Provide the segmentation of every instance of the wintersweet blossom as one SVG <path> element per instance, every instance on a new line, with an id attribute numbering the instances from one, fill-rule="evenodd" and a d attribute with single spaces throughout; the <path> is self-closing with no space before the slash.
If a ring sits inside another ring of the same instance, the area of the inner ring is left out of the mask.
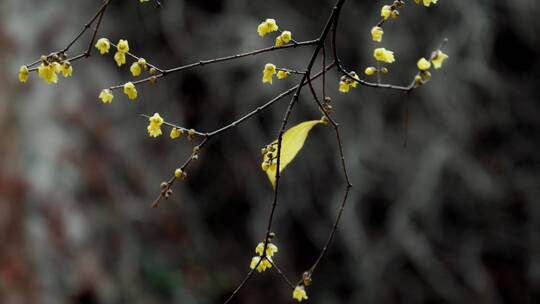
<path id="1" fill-rule="evenodd" d="M 381 17 L 383 17 L 386 21 L 392 14 L 392 7 L 389 5 L 384 5 L 381 9 Z"/>
<path id="2" fill-rule="evenodd" d="M 306 292 L 304 286 L 299 285 L 295 287 L 295 288 L 293 291 L 292 297 L 299 302 L 309 299 Z"/>
<path id="3" fill-rule="evenodd" d="M 120 67 L 124 64 L 126 63 L 126 58 L 125 53 L 120 52 L 116 52 L 114 56 L 114 60 L 116 61 L 118 67 Z"/>
<path id="4" fill-rule="evenodd" d="M 251 269 L 255 269 L 259 272 L 263 272 L 272 267 L 272 261 L 270 257 L 265 258 L 260 256 L 256 256 L 251 259 L 250 267 Z"/>
<path id="5" fill-rule="evenodd" d="M 29 74 L 29 70 L 28 70 L 27 66 L 21 66 L 19 70 L 19 72 L 18 77 L 20 82 L 25 83 L 27 82 Z"/>
<path id="6" fill-rule="evenodd" d="M 268 83 L 272 84 L 273 79 L 273 75 L 276 74 L 276 66 L 273 64 L 270 63 L 266 64 L 264 69 L 263 71 L 263 75 L 262 82 L 264 83 Z"/>
<path id="7" fill-rule="evenodd" d="M 431 61 L 435 69 L 439 69 L 441 68 L 443 63 L 449 56 L 440 50 L 438 50 L 433 57 L 433 58 Z"/>
<path id="8" fill-rule="evenodd" d="M 393 63 L 395 60 L 394 53 L 391 51 L 387 50 L 384 48 L 378 48 L 374 50 L 374 58 L 378 61 L 380 61 L 388 63 Z"/>
<path id="9" fill-rule="evenodd" d="M 429 61 L 422 57 L 417 63 L 417 66 L 419 70 L 424 71 L 429 70 L 431 67 L 431 63 Z"/>
<path id="10" fill-rule="evenodd" d="M 284 31 L 277 37 L 276 38 L 275 45 L 276 47 L 280 47 L 285 44 L 289 43 L 292 39 L 292 33 L 289 31 Z"/>
<path id="11" fill-rule="evenodd" d="M 384 32 L 382 28 L 378 26 L 374 26 L 371 31 L 372 39 L 373 41 L 380 42 L 382 41 L 382 39 Z"/>
<path id="12" fill-rule="evenodd" d="M 161 125 L 165 122 L 164 121 L 162 117 L 161 117 L 159 113 L 155 113 L 152 117 L 149 118 L 149 124 L 147 128 L 148 132 L 151 137 L 157 137 L 161 135 L 162 135 Z"/>
<path id="13" fill-rule="evenodd" d="M 127 82 L 123 87 L 123 92 L 127 95 L 130 100 L 133 100 L 137 98 L 138 94 L 137 89 L 136 91 L 135 85 L 131 82 Z"/>
<path id="14" fill-rule="evenodd" d="M 272 256 L 273 258 L 274 254 L 278 252 L 278 248 L 275 244 L 271 243 L 268 243 L 266 250 L 266 256 L 271 258 Z M 260 256 L 264 255 L 263 254 L 264 247 L 264 243 L 262 242 L 260 242 L 256 247 L 255 252 Z"/>
<path id="15" fill-rule="evenodd" d="M 101 38 L 97 40 L 95 47 L 99 50 L 102 55 L 108 53 L 110 49 L 110 43 L 108 39 L 106 38 Z"/>
<path id="16" fill-rule="evenodd" d="M 264 37 L 266 34 L 277 31 L 279 27 L 278 26 L 276 23 L 275 19 L 266 19 L 265 21 L 260 24 L 259 25 L 257 29 L 258 33 L 260 37 Z"/>
<path id="17" fill-rule="evenodd" d="M 291 74 L 289 72 L 281 70 L 279 70 L 276 75 L 278 79 L 282 79 L 287 77 Z"/>
<path id="18" fill-rule="evenodd" d="M 183 134 L 184 133 L 182 129 L 174 128 L 173 127 L 170 133 L 170 137 L 171 139 L 175 139 L 181 137 Z"/>
<path id="19" fill-rule="evenodd" d="M 99 96 L 99 100 L 100 98 L 103 103 L 112 103 L 112 101 L 114 97 L 110 89 L 104 89 L 100 92 Z"/>
<path id="20" fill-rule="evenodd" d="M 49 84 L 56 84 L 58 80 L 58 77 L 56 73 L 57 73 L 55 65 L 51 64 L 47 64 L 41 63 L 41 64 L 38 68 L 38 75 L 43 79 Z"/>
<path id="21" fill-rule="evenodd" d="M 73 72 L 73 68 L 71 64 L 67 61 L 66 61 L 62 63 L 61 68 L 62 75 L 66 78 L 72 76 Z"/>

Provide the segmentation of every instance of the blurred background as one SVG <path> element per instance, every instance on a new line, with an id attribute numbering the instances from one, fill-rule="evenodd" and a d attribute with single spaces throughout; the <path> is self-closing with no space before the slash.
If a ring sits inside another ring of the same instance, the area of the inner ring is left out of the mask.
<path id="1" fill-rule="evenodd" d="M 112 104 L 104 105 L 96 98 L 101 89 L 130 81 L 129 65 L 118 70 L 110 54 L 76 62 L 73 76 L 49 87 L 33 73 L 25 86 L 16 80 L 19 66 L 65 46 L 100 5 L 100 1 L 1 0 L 0 11 L 0 129 L 0 304 L 38 303 L 222 303 L 246 274 L 255 245 L 263 239 L 273 191 L 260 166 L 260 148 L 275 139 L 288 98 L 237 128 L 210 142 L 184 183 L 175 184 L 173 197 L 158 209 L 149 208 L 160 186 L 188 156 L 195 142 L 149 137 L 146 132 L 147 120 L 137 115 L 159 112 L 167 121 L 208 132 L 236 119 L 298 82 L 294 76 L 270 86 L 261 84 L 261 69 L 268 62 L 294 69 L 303 69 L 313 48 L 290 49 L 194 69 L 169 76 L 154 85 L 138 86 L 139 97 L 134 103 L 118 92 Z M 334 71 L 327 75 L 328 93 L 332 98 L 336 117 L 342 127 L 346 157 L 354 187 L 336 237 L 307 290 L 311 303 L 534 303 L 540 292 L 540 123 L 538 46 L 540 42 L 539 3 L 535 0 L 498 0 L 456 1 L 443 0 L 429 9 L 408 0 L 400 18 L 387 24 L 382 46 L 395 51 L 396 59 L 384 81 L 407 85 L 414 75 L 417 58 L 431 54 L 445 36 L 450 40 L 444 50 L 450 57 L 443 69 L 433 73 L 432 82 L 410 94 L 361 87 L 348 94 L 337 93 L 339 75 Z M 316 38 L 330 12 L 334 1 L 165 0 L 161 9 L 134 1 L 116 1 L 107 11 L 98 37 L 129 40 L 132 51 L 159 66 L 165 68 L 273 45 L 273 37 L 260 38 L 255 30 L 260 21 L 272 16 L 299 41 Z M 315 260 L 329 233 L 345 188 L 332 129 L 316 127 L 295 162 L 285 171 L 273 230 L 280 250 L 275 260 L 295 282 Z M 344 65 L 359 72 L 373 64 L 369 30 L 379 19 L 379 8 L 388 1 L 348 1 L 342 14 L 338 39 Z M 255 276 L 232 303 L 292 303 L 291 292 L 274 271 Z M 305 89 L 290 124 L 321 117 Z M 88 35 L 72 49 L 81 52 L 88 43 Z"/>

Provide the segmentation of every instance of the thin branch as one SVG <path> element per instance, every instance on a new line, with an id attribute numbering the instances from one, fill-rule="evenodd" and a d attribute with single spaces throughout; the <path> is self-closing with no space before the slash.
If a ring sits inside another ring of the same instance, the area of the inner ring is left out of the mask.
<path id="1" fill-rule="evenodd" d="M 298 47 L 299 46 L 304 46 L 316 44 L 318 40 L 311 40 L 309 41 L 305 41 L 294 44 L 285 45 L 280 47 L 274 47 L 276 46 L 251 51 L 247 52 L 214 59 L 207 60 L 203 60 L 193 63 L 165 70 L 156 75 L 151 76 L 140 80 L 134 81 L 133 82 L 135 85 L 151 81 L 155 81 L 156 79 L 161 78 L 167 75 L 200 66 L 218 63 L 218 62 L 222 62 L 259 54 L 272 51 Z M 108 88 L 111 90 L 119 89 L 123 87 L 123 85 L 118 85 Z"/>
<path id="2" fill-rule="evenodd" d="M 313 265 L 307 272 L 308 277 L 311 277 L 313 273 L 325 255 L 327 251 L 329 246 L 333 239 L 340 221 L 343 211 L 345 207 L 350 190 L 352 186 L 347 169 L 345 155 L 344 157 L 343 145 L 339 128 L 339 124 L 332 118 L 319 99 L 316 93 L 311 81 L 309 81 L 308 84 L 313 97 L 319 108 L 323 112 L 325 116 L 333 127 L 334 128 L 337 142 L 343 175 L 346 183 L 346 188 L 344 193 L 344 197 L 342 201 L 336 218 L 333 225 L 330 235 L 327 240 L 321 252 Z M 298 282 L 300 283 L 303 279 Z"/>
<path id="3" fill-rule="evenodd" d="M 184 172 L 189 165 L 193 160 L 193 156 L 201 151 L 203 148 L 211 138 L 237 126 L 272 105 L 276 102 L 289 95 L 297 89 L 299 85 L 296 85 L 272 99 L 262 106 L 259 107 L 233 122 L 223 127 L 212 132 L 208 132 L 206 133 L 197 131 L 193 131 L 193 134 L 204 137 L 203 141 L 194 149 L 194 151 L 180 168 Z M 161 201 L 166 196 L 163 194 L 170 190 L 175 182 L 178 178 L 173 175 L 166 183 L 159 195 L 152 204 L 152 207 L 157 208 Z M 319 77 L 325 72 L 334 66 L 333 62 L 322 71 L 314 75 L 311 79 L 313 80 Z M 186 131 L 190 131 L 188 129 L 168 122 L 164 122 L 165 125 Z M 149 116 L 144 114 L 140 114 L 141 117 L 149 118 Z"/>
<path id="4" fill-rule="evenodd" d="M 267 260 L 273 265 L 273 269 L 275 270 L 291 289 L 294 289 L 296 285 L 295 286 L 292 282 L 283 272 L 276 264 L 274 261 L 270 260 Z"/>
<path id="5" fill-rule="evenodd" d="M 309 79 L 309 75 L 317 57 L 331 28 L 332 24 L 336 21 L 345 0 L 338 0 L 335 5 L 330 16 L 327 21 L 317 41 L 317 45 L 306 68 L 306 72 L 303 76 L 291 100 L 283 118 L 277 141 L 277 151 L 275 183 L 273 201 L 268 219 L 263 252 L 264 254 L 268 245 L 274 216 L 278 203 L 278 197 L 280 181 L 280 167 L 282 143 L 283 135 L 289 118 L 295 105 L 298 101 L 301 90 L 305 83 Z"/>
<path id="6" fill-rule="evenodd" d="M 94 31 L 94 37 L 98 29 L 101 22 L 101 18 L 102 18 L 106 9 L 110 3 L 111 0 L 107 0 L 103 2 L 103 3 L 97 11 L 83 27 L 81 31 L 62 49 L 58 51 L 51 53 L 51 55 L 57 55 L 64 54 L 76 43 L 99 17 L 99 21 Z M 39 59 L 27 65 L 30 72 L 36 69 L 30 69 L 41 62 L 41 59 Z M 86 55 L 81 57 L 77 56 L 77 60 L 88 55 Z M 92 38 L 92 42 L 93 40 L 94 38 Z M 86 53 L 89 51 L 85 52 Z"/>

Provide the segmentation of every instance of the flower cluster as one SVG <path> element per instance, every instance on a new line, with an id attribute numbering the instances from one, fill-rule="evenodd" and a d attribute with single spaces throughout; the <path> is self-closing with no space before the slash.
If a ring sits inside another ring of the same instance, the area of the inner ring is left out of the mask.
<path id="1" fill-rule="evenodd" d="M 292 33 L 289 31 L 284 31 L 277 37 L 276 38 L 275 45 L 276 47 L 280 47 L 288 43 L 292 40 Z"/>
<path id="2" fill-rule="evenodd" d="M 449 56 L 440 50 L 434 51 L 431 57 L 431 61 L 424 58 L 419 59 L 417 63 L 417 67 L 419 71 L 415 78 L 415 81 L 417 85 L 423 84 L 430 80 L 431 76 L 431 72 L 429 71 L 432 66 L 436 69 L 440 69 L 443 63 Z"/>
<path id="3" fill-rule="evenodd" d="M 99 38 L 96 43 L 95 46 L 102 55 L 109 53 L 111 45 L 115 47 L 117 51 L 114 56 L 114 60 L 119 68 L 126 63 L 126 55 L 129 55 L 137 60 L 130 66 L 130 73 L 135 77 L 140 76 L 143 70 L 146 70 L 151 75 L 156 73 L 156 69 L 150 66 L 144 58 L 139 58 L 129 53 L 130 49 L 128 40 L 120 39 L 116 45 L 113 44 L 106 38 Z M 138 93 L 133 82 L 129 82 L 123 85 L 123 92 L 127 95 L 129 99 L 133 100 L 137 98 Z M 103 89 L 99 96 L 103 103 L 111 103 L 114 97 L 111 89 Z"/>
<path id="4" fill-rule="evenodd" d="M 275 19 L 266 19 L 265 21 L 258 25 L 257 31 L 260 37 L 264 37 L 267 34 L 273 32 L 278 31 L 279 28 L 277 24 L 276 23 Z"/>
<path id="5" fill-rule="evenodd" d="M 279 29 L 275 19 L 266 19 L 266 20 L 259 24 L 257 30 L 258 33 L 260 37 L 264 37 L 266 34 L 278 31 Z M 275 42 L 275 47 L 280 47 L 288 43 L 292 40 L 292 33 L 289 31 L 283 31 L 280 35 L 276 37 Z"/>
<path id="6" fill-rule="evenodd" d="M 147 130 L 150 137 L 157 137 L 163 134 L 161 127 L 166 121 L 161 117 L 159 113 L 155 113 L 152 117 L 148 117 L 149 123 Z M 178 127 L 172 127 L 169 135 L 172 140 L 176 139 L 182 136 L 187 133 L 187 139 L 191 141 L 196 133 L 194 129 L 189 129 L 189 130 Z M 108 94 L 103 92 L 102 92 L 104 94 Z M 103 90 L 106 91 L 108 90 Z"/>
<path id="7" fill-rule="evenodd" d="M 395 0 L 392 5 L 384 5 L 381 9 L 381 16 L 384 20 L 388 20 L 390 18 L 394 19 L 398 18 L 400 14 L 398 10 L 398 8 L 402 8 L 405 4 L 402 0 Z"/>
<path id="8" fill-rule="evenodd" d="M 72 76 L 73 72 L 73 68 L 70 62 L 66 58 L 66 54 L 58 54 L 54 53 L 48 56 L 43 55 L 40 59 L 41 63 L 37 68 L 38 76 L 44 80 L 48 84 L 56 84 L 58 81 L 58 74 L 62 74 L 62 76 L 66 78 Z M 20 66 L 18 76 L 20 82 L 26 83 L 28 79 L 30 70 L 27 66 Z"/>
<path id="9" fill-rule="evenodd" d="M 262 241 L 256 246 L 255 251 L 258 255 L 253 257 L 250 263 L 250 268 L 255 269 L 259 272 L 263 272 L 268 269 L 272 268 L 272 258 L 274 254 L 278 252 L 278 247 L 274 244 L 269 241 L 266 247 L 266 252 L 264 249 L 265 245 Z"/>
<path id="10" fill-rule="evenodd" d="M 275 74 L 279 80 L 283 79 L 289 76 L 290 72 L 286 69 L 276 68 L 276 67 L 273 63 L 269 63 L 267 64 L 266 64 L 263 70 L 263 73 L 262 82 L 272 84 L 273 82 L 273 77 Z"/>
<path id="11" fill-rule="evenodd" d="M 130 49 L 128 41 L 123 39 L 120 39 L 117 45 L 117 51 L 114 56 L 114 60 L 116 61 L 118 67 L 120 67 L 126 63 L 126 53 L 128 53 Z"/>

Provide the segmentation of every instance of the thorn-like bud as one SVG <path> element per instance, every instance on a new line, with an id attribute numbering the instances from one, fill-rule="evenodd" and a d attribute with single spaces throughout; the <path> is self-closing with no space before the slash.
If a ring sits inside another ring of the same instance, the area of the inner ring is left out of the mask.
<path id="1" fill-rule="evenodd" d="M 304 272 L 302 276 L 303 283 L 304 287 L 305 285 L 306 287 L 311 285 L 312 281 L 311 274 L 307 271 L 305 272 Z"/>
<path id="2" fill-rule="evenodd" d="M 194 133 L 195 135 L 195 131 L 194 129 L 190 129 L 189 131 L 188 129 L 188 133 L 187 137 L 189 141 L 190 139 L 190 142 L 193 138 Z"/>
<path id="3" fill-rule="evenodd" d="M 161 189 L 166 189 L 168 187 L 168 183 L 164 181 L 160 184 Z"/>

